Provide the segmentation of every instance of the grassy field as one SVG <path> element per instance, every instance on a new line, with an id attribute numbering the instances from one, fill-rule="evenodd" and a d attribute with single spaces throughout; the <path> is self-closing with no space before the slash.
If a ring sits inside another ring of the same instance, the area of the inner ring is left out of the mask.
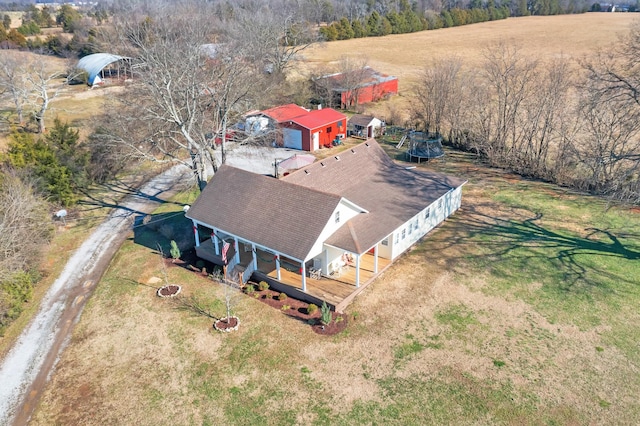
<path id="1" fill-rule="evenodd" d="M 640 264 L 640 213 L 608 206 L 595 199 L 484 168 L 467 155 L 452 154 L 443 162 L 420 166 L 467 177 L 462 209 L 396 263 L 348 308 L 349 324 L 345 332 L 332 338 L 315 335 L 309 327 L 249 297 L 242 297 L 236 310 L 242 322 L 239 332 L 225 336 L 212 330 L 213 317 L 223 315 L 220 289 L 210 281 L 180 268 L 169 268 L 169 282 L 182 284 L 187 295 L 193 295 L 213 316 L 196 315 L 154 295 L 162 281 L 162 267 L 154 249 L 128 240 L 85 310 L 32 424 L 165 424 L 458 424 L 481 423 L 527 424 L 634 424 L 639 417 L 640 365 L 637 336 Z M 160 235 L 141 235 L 137 230 L 136 241 L 164 241 Z M 156 214 L 161 218 L 176 209 L 167 206 Z M 393 154 L 393 144 L 385 147 Z"/>

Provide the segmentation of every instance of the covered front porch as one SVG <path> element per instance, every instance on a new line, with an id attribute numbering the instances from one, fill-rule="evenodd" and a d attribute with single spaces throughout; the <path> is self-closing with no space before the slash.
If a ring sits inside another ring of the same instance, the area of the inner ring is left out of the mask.
<path id="1" fill-rule="evenodd" d="M 305 276 L 306 293 L 335 307 L 335 311 L 342 312 L 362 290 L 368 286 L 373 280 L 392 263 L 389 259 L 378 258 L 378 272 L 374 272 L 375 257 L 371 254 L 361 255 L 359 278 L 360 284 L 356 287 L 356 267 L 352 265 L 342 266 L 341 271 L 328 276 L 322 275 L 316 278 Z M 302 277 L 299 268 L 280 268 L 280 278 L 278 279 L 276 270 L 265 265 L 260 265 L 255 273 L 259 277 L 263 275 L 295 289 L 302 290 Z"/>
<path id="2" fill-rule="evenodd" d="M 225 236 L 231 243 L 226 256 L 228 263 L 228 272 L 231 273 L 233 269 L 242 275 L 245 282 L 253 275 L 253 279 L 257 281 L 265 280 L 277 290 L 283 291 L 293 297 L 305 299 L 311 303 L 320 303 L 324 301 L 338 312 L 342 312 L 364 288 L 368 286 L 377 276 L 389 267 L 391 260 L 377 256 L 377 262 L 375 252 L 362 254 L 357 263 L 357 258 L 326 275 L 296 260 L 260 248 L 251 243 Z M 221 254 L 222 239 L 219 240 L 216 248 L 216 238 L 197 242 L 196 251 L 198 257 L 219 265 L 224 265 Z"/>

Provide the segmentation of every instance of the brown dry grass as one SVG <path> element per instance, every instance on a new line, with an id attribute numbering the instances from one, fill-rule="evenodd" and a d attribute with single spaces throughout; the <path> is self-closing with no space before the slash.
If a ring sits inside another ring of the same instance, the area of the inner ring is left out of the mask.
<path id="1" fill-rule="evenodd" d="M 342 56 L 361 57 L 368 58 L 370 66 L 382 72 L 398 76 L 400 80 L 400 91 L 406 90 L 408 86 L 431 61 L 456 55 L 462 58 L 469 66 L 477 66 L 482 60 L 482 49 L 502 41 L 516 43 L 525 55 L 543 59 L 554 58 L 561 55 L 577 59 L 596 50 L 610 45 L 634 23 L 640 20 L 636 14 L 627 14 L 587 13 L 589 14 L 513 18 L 459 27 L 376 38 L 365 38 L 331 42 L 312 47 L 304 52 L 307 67 L 320 66 L 337 63 Z"/>
<path id="2" fill-rule="evenodd" d="M 638 380 L 632 379 L 638 366 L 606 338 L 613 325 L 606 322 L 590 327 L 580 327 L 571 322 L 555 322 L 523 298 L 509 292 L 500 295 L 488 290 L 495 277 L 470 268 L 465 256 L 474 246 L 444 243 L 463 235 L 476 216 L 523 221 L 532 213 L 492 200 L 493 187 L 505 181 L 505 175 L 458 158 L 425 166 L 474 178 L 466 187 L 461 211 L 432 233 L 362 293 L 348 310 L 350 323 L 346 333 L 331 338 L 315 335 L 310 328 L 251 298 L 243 296 L 237 310 L 242 322 L 239 332 L 227 336 L 211 331 L 212 318 L 196 317 L 155 296 L 154 277 L 161 277 L 157 256 L 131 242 L 126 244 L 86 309 L 35 416 L 33 424 L 120 424 L 124 423 L 159 424 L 170 418 L 173 424 L 296 424 L 317 422 L 360 424 L 369 415 L 373 421 L 386 419 L 378 410 L 398 403 L 407 413 L 402 424 L 428 419 L 436 423 L 495 422 L 530 424 L 547 421 L 565 424 L 631 423 L 639 408 L 633 396 L 640 390 Z M 179 268 L 170 268 L 170 281 L 184 284 L 185 292 L 210 301 L 214 314 L 222 315 L 220 288 Z M 520 290 L 535 298 L 541 292 L 542 281 L 522 284 Z M 403 402 L 403 394 L 390 396 L 389 383 L 402 385 L 413 398 Z M 406 356 L 398 354 L 403 345 L 416 341 L 423 348 Z M 576 200 L 580 197 L 544 187 L 555 199 Z M 427 400 L 444 401 L 441 413 L 423 408 Z M 453 320 L 441 319 L 454 310 Z M 457 322 L 459 316 L 470 321 Z M 533 182 L 530 192 L 539 187 Z"/>

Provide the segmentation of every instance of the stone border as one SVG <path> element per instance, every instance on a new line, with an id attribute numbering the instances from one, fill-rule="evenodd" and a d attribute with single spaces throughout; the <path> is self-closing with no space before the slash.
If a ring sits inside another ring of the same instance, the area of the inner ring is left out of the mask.
<path id="1" fill-rule="evenodd" d="M 236 326 L 228 328 L 223 328 L 225 329 L 218 328 L 217 323 L 220 322 L 224 321 L 227 317 L 220 318 L 220 319 L 213 324 L 214 329 L 221 332 L 228 332 L 237 331 L 239 327 L 240 323 L 240 322 L 239 318 L 235 316 L 228 317 L 230 318 L 235 318 L 237 322 Z"/>
<path id="2" fill-rule="evenodd" d="M 157 296 L 163 298 L 167 298 L 174 297 L 180 293 L 181 291 L 181 287 L 182 286 L 173 284 L 171 285 L 167 285 L 160 287 L 157 291 Z M 177 291 L 176 292 L 172 294 L 166 295 L 161 294 L 161 291 L 166 288 L 168 288 L 169 287 L 177 287 Z"/>

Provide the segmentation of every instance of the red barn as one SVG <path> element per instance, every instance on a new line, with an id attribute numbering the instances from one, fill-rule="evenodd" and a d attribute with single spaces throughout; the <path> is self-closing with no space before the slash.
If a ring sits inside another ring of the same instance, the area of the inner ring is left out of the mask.
<path id="1" fill-rule="evenodd" d="M 335 139 L 343 139 L 346 135 L 346 127 L 347 117 L 343 114 L 330 108 L 325 109 L 313 110 L 294 118 L 287 122 L 282 123 L 282 129 L 283 145 L 286 147 L 300 149 L 307 151 L 314 151 L 322 147 L 330 147 Z"/>
<path id="2" fill-rule="evenodd" d="M 269 129 L 281 129 L 276 138 L 276 144 L 287 148 L 298 149 L 306 151 L 314 151 L 325 146 L 330 146 L 335 139 L 346 137 L 347 117 L 343 114 L 330 108 L 309 111 L 295 104 L 287 104 L 247 115 L 245 127 L 255 133 Z"/>
<path id="3" fill-rule="evenodd" d="M 316 87 L 322 91 L 329 91 L 332 105 L 340 105 L 341 108 L 348 108 L 365 103 L 378 101 L 392 94 L 398 94 L 398 81 L 397 77 L 384 74 L 378 72 L 369 67 L 344 73 L 338 73 L 324 76 L 315 80 Z"/>

